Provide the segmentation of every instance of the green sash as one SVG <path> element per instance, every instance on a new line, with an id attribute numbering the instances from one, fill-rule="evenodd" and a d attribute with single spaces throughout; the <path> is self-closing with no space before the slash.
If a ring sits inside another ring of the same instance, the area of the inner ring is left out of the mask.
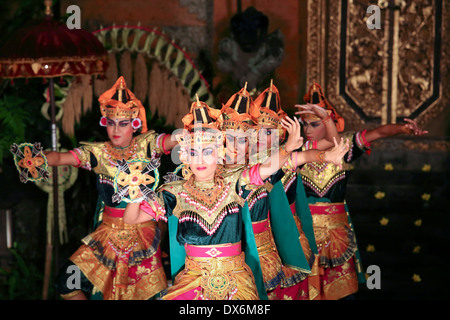
<path id="1" fill-rule="evenodd" d="M 179 243 L 176 238 L 177 237 L 178 223 L 178 218 L 171 214 L 168 218 L 168 229 L 169 237 L 170 255 L 171 277 L 173 282 L 177 274 L 184 268 L 185 262 L 185 258 L 186 254 L 184 246 Z"/>
<path id="2" fill-rule="evenodd" d="M 255 281 L 260 300 L 268 300 L 267 293 L 265 289 L 259 257 L 257 250 L 250 214 L 247 201 L 242 209 L 242 215 L 244 226 L 245 248 L 244 246 L 245 260 L 246 264 L 251 268 Z"/>
<path id="3" fill-rule="evenodd" d="M 282 182 L 278 181 L 273 187 L 269 194 L 270 214 L 270 222 L 276 246 L 283 264 L 293 269 L 308 273 L 311 272 L 308 262 L 305 256 L 299 240 L 300 236 L 290 207 L 288 199 L 284 190 Z"/>
<path id="4" fill-rule="evenodd" d="M 318 254 L 318 251 L 314 233 L 312 217 L 309 206 L 309 203 L 305 192 L 303 183 L 301 177 L 301 175 L 297 174 L 296 196 L 295 203 L 296 213 L 299 218 L 301 222 L 302 229 L 306 236 L 308 240 L 311 249 L 313 253 Z"/>

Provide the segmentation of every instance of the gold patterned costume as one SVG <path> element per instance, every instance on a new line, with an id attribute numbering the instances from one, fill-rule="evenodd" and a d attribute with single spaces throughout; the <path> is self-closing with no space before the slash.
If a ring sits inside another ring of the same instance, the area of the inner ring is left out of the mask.
<path id="1" fill-rule="evenodd" d="M 114 86 L 99 98 L 102 120 L 109 118 L 129 119 L 137 122 L 133 127 L 142 127 L 142 134 L 132 137 L 130 145 L 124 148 L 113 146 L 111 142 L 91 142 L 81 143 L 81 146 L 70 151 L 81 168 L 92 171 L 96 174 L 97 189 L 103 208 L 100 225 L 90 234 L 82 239 L 83 245 L 68 259 L 79 268 L 83 275 L 94 288 L 94 291 L 100 291 L 104 300 L 148 300 L 167 288 L 167 281 L 161 261 L 160 241 L 161 237 L 160 231 L 155 221 L 134 225 L 129 225 L 123 222 L 124 209 L 127 203 L 135 201 L 141 193 L 150 194 L 157 183 L 158 173 L 155 169 L 159 164 L 159 157 L 164 151 L 161 141 L 165 134 L 159 135 L 152 130 L 147 131 L 145 119 L 145 111 L 142 105 L 127 88 L 124 80 L 121 76 Z M 58 289 L 63 298 L 69 298 L 78 294 L 81 290 L 68 290 L 63 269 Z"/>
<path id="2" fill-rule="evenodd" d="M 350 163 L 366 152 L 370 152 L 370 145 L 365 139 L 365 131 L 355 133 L 345 132 L 341 135 L 350 142 L 350 147 L 343 159 L 343 169 L 329 162 L 318 162 L 306 163 L 299 171 L 305 194 L 309 209 L 317 255 L 312 269 L 315 280 L 319 276 L 320 282 L 315 281 L 314 288 L 315 293 L 310 299 L 337 300 L 358 292 L 358 282 L 364 281 L 355 234 L 345 202 L 345 197 L 347 178 L 346 171 L 350 169 Z M 344 131 L 344 119 L 340 117 L 334 108 L 324 95 L 319 84 L 314 83 L 304 98 L 305 102 L 316 104 L 326 109 L 330 117 L 335 122 L 338 133 Z M 317 148 L 316 141 L 307 141 L 301 149 L 305 150 Z M 301 119 L 315 121 L 321 120 L 316 116 L 311 114 L 304 114 Z"/>
<path id="3" fill-rule="evenodd" d="M 206 181 L 197 181 L 197 177 L 188 170 L 184 171 L 184 180 L 175 181 L 162 185 L 158 190 L 158 200 L 149 203 L 144 201 L 140 209 L 155 217 L 168 221 L 171 253 L 171 265 L 174 282 L 173 286 L 169 287 L 163 299 L 168 300 L 181 299 L 185 300 L 204 299 L 216 300 L 231 299 L 251 300 L 260 299 L 251 266 L 247 262 L 247 252 L 253 253 L 253 262 L 257 253 L 251 228 L 251 222 L 244 199 L 238 195 L 240 191 L 259 171 L 257 167 L 223 176 L 223 167 L 215 165 L 214 179 Z M 219 130 L 221 118 L 221 114 L 212 110 L 204 103 L 197 101 L 192 104 L 190 113 L 182 119 L 186 130 L 182 135 L 176 136 L 181 148 L 181 158 L 187 165 L 187 152 L 192 148 L 202 151 L 203 145 L 216 147 L 217 152 L 223 149 L 223 133 Z M 240 248 L 244 238 L 246 247 Z M 253 244 L 254 250 L 247 250 Z M 212 168 L 212 164 L 208 164 L 208 169 Z"/>

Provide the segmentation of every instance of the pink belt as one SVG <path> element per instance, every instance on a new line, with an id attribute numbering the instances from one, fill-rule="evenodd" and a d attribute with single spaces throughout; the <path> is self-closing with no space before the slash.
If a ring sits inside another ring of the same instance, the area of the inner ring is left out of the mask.
<path id="1" fill-rule="evenodd" d="M 195 245 L 185 244 L 185 250 L 187 255 L 191 257 L 201 258 L 205 258 L 228 257 L 239 255 L 242 251 L 241 246 L 241 242 L 236 243 L 232 244 L 207 245 L 203 245 L 199 246 Z"/>
<path id="2" fill-rule="evenodd" d="M 312 215 L 320 215 L 339 214 L 346 213 L 345 204 L 343 203 L 317 203 L 315 204 L 309 204 L 309 207 Z"/>
<path id="3" fill-rule="evenodd" d="M 118 218 L 122 218 L 124 214 L 125 209 L 123 208 L 115 208 L 107 206 L 105 206 L 104 210 L 104 214 L 110 216 L 108 217 Z"/>
<path id="4" fill-rule="evenodd" d="M 263 232 L 267 230 L 269 230 L 269 221 L 270 220 L 266 219 L 258 222 L 253 222 L 252 225 L 254 233 L 254 234 L 258 234 Z"/>

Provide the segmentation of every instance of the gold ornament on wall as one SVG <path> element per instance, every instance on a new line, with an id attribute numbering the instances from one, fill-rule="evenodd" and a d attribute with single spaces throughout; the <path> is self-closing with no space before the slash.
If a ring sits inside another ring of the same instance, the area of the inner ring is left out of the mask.
<path id="1" fill-rule="evenodd" d="M 314 80 L 321 84 L 326 96 L 346 120 L 346 130 L 361 130 L 371 125 L 402 122 L 403 118 L 408 117 L 416 120 L 422 127 L 439 116 L 450 101 L 450 82 L 447 74 L 442 71 L 450 69 L 450 7 L 446 1 L 438 0 L 420 0 L 414 1 L 386 0 L 380 5 L 380 1 L 371 1 L 367 2 L 344 0 L 337 1 L 317 0 L 308 0 L 307 59 L 307 69 L 306 80 L 307 88 Z M 366 9 L 372 4 L 380 7 L 381 29 L 369 29 L 366 23 L 368 16 Z M 431 144 L 430 148 L 439 146 Z M 412 145 L 404 145 L 408 149 Z"/>

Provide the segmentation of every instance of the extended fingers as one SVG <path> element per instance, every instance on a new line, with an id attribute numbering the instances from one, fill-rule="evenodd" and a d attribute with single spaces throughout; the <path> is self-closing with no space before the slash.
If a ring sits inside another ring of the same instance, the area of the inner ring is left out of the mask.
<path id="1" fill-rule="evenodd" d="M 307 109 L 311 109 L 311 105 L 310 104 L 302 105 L 296 104 L 295 107 L 300 108 Z"/>
<path id="2" fill-rule="evenodd" d="M 307 114 L 307 113 L 311 114 L 315 114 L 315 112 L 310 110 L 307 110 L 303 111 L 298 111 L 294 113 L 297 114 Z"/>
<path id="3" fill-rule="evenodd" d="M 291 118 L 290 118 L 286 116 L 285 118 L 281 119 L 281 123 L 286 125 L 287 126 L 291 126 L 291 127 L 295 125 L 294 119 L 293 121 Z"/>
<path id="4" fill-rule="evenodd" d="M 409 130 L 413 131 L 415 135 L 420 135 L 427 134 L 428 132 L 427 130 L 423 130 L 418 126 L 416 121 L 411 119 L 405 118 L 404 117 L 404 121 L 407 122 L 406 126 Z"/>

